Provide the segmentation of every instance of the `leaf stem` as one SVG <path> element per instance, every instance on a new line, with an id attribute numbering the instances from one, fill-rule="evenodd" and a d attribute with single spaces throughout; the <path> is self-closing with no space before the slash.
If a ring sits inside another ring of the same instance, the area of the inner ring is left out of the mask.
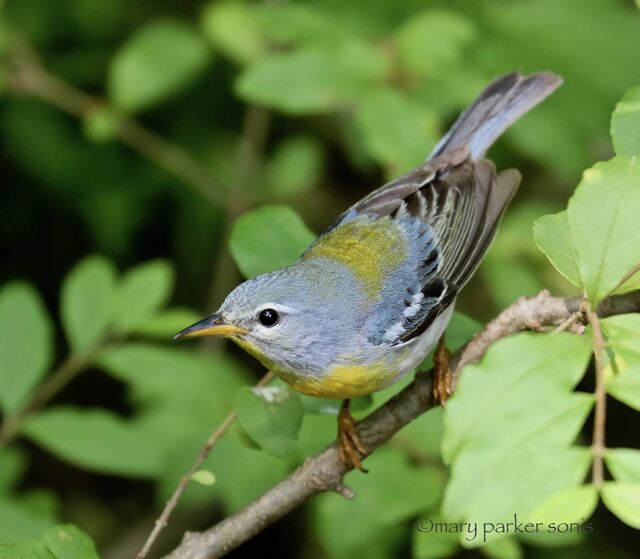
<path id="1" fill-rule="evenodd" d="M 640 272 L 640 261 L 627 272 L 612 291 L 615 292 L 621 287 L 636 274 Z"/>
<path id="2" fill-rule="evenodd" d="M 167 524 L 169 519 L 179 500 L 186 489 L 194 473 L 198 471 L 209 455 L 211 451 L 218 442 L 236 420 L 236 410 L 230 412 L 218 427 L 216 427 L 200 450 L 193 464 L 187 473 L 183 476 L 171 497 L 167 502 L 161 514 L 155 523 L 154 527 L 136 558 L 138 559 L 144 559 L 160 533 Z M 258 381 L 255 386 L 260 387 L 267 385 L 274 377 L 273 373 L 269 371 Z"/>
<path id="3" fill-rule="evenodd" d="M 588 320 L 592 327 L 596 377 L 595 397 L 596 399 L 592 446 L 593 461 L 592 474 L 592 483 L 596 488 L 600 488 L 604 482 L 604 462 L 605 438 L 606 414 L 606 392 L 604 368 L 604 356 L 605 344 L 599 317 L 588 302 L 584 302 Z"/>

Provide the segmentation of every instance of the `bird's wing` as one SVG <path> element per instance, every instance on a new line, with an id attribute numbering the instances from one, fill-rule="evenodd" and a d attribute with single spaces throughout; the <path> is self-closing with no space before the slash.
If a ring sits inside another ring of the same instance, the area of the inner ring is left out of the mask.
<path id="1" fill-rule="evenodd" d="M 405 238 L 410 244 L 408 257 L 385 278 L 385 293 L 372 317 L 377 323 L 371 326 L 370 340 L 374 343 L 402 343 L 420 335 L 451 302 L 479 264 L 493 237 L 499 220 L 520 181 L 520 174 L 513 169 L 496 175 L 494 164 L 483 158 L 488 148 L 510 125 L 554 91 L 562 82 L 561 78 L 545 71 L 524 77 L 516 72 L 495 79 L 460 116 L 432 153 L 428 161 L 403 177 L 380 188 L 356 204 L 341 216 L 333 228 L 339 229 L 363 216 L 382 222 L 393 221 L 405 230 Z M 355 243 L 353 253 L 360 244 Z"/>
<path id="2" fill-rule="evenodd" d="M 391 344 L 402 343 L 420 335 L 453 300 L 475 270 L 493 238 L 499 219 L 516 190 L 520 180 L 520 174 L 513 169 L 497 175 L 493 163 L 487 160 L 473 161 L 465 148 L 458 148 L 438 157 L 401 178 L 379 189 L 344 213 L 332 230 L 342 229 L 350 223 L 359 222 L 365 217 L 369 220 L 395 223 L 403 230 L 408 246 L 408 255 L 401 266 L 394 269 L 386 278 L 386 291 L 375 312 L 371 314 L 375 323 L 369 326 L 369 339 L 375 344 Z"/>

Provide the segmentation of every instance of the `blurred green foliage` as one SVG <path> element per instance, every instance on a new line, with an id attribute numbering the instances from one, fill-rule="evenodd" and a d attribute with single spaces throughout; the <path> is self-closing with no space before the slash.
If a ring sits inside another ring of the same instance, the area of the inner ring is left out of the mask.
<path id="1" fill-rule="evenodd" d="M 96 559 L 93 543 L 70 520 L 92 536 L 103 558 L 134 556 L 163 506 L 213 428 L 235 407 L 239 417 L 190 484 L 158 553 L 178 542 L 180 529 L 208 525 L 253 499 L 334 438 L 336 403 L 296 395 L 278 382 L 262 390 L 249 389 L 261 368 L 232 347 L 168 346 L 169 336 L 216 307 L 238 280 L 288 264 L 346 207 L 380 184 L 421 162 L 457 114 L 495 74 L 549 69 L 564 76 L 566 85 L 507 133 L 490 154 L 499 167 L 518 166 L 524 182 L 479 273 L 462 295 L 458 308 L 482 322 L 521 296 L 546 288 L 557 294 L 586 293 L 593 305 L 610 292 L 638 289 L 640 274 L 629 275 L 640 258 L 635 218 L 640 212 L 638 107 L 640 12 L 626 0 L 408 0 L 259 2 L 238 0 L 175 2 L 163 0 L 6 0 L 0 4 L 0 124 L 3 170 L 0 234 L 3 258 L 0 297 L 0 543 L 0 558 Z M 353 502 L 331 493 L 311 501 L 300 518 L 284 520 L 236 556 L 254 556 L 265 545 L 287 557 L 411 557 L 423 559 L 478 553 L 494 558 L 635 555 L 640 537 L 622 523 L 640 529 L 640 455 L 636 436 L 640 406 L 640 327 L 637 314 L 605 318 L 607 390 L 610 395 L 605 459 L 610 476 L 599 493 L 587 480 L 592 399 L 587 363 L 592 336 L 522 334 L 497 344 L 482 363 L 468 368 L 446 413 L 435 409 L 410 425 L 367 461 L 370 475 L 349 474 L 346 482 L 358 492 Z M 494 539 L 474 553 L 462 534 L 422 533 L 415 528 L 420 519 L 492 522 L 516 511 L 539 521 L 585 522 L 594 513 L 594 534 L 541 534 Z M 446 336 L 449 348 L 459 347 L 480 329 L 480 323 L 456 313 Z M 398 385 L 358 401 L 360 415 L 398 391 Z"/>

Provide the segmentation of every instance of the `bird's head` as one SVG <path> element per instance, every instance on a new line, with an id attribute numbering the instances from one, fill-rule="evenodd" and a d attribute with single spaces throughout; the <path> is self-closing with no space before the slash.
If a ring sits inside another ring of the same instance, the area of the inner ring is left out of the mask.
<path id="1" fill-rule="evenodd" d="M 344 316 L 344 306 L 329 287 L 335 287 L 335 281 L 326 286 L 307 269 L 294 266 L 259 276 L 246 281 L 235 288 L 227 297 L 218 311 L 178 333 L 175 337 L 218 336 L 229 338 L 251 353 L 267 366 L 282 371 L 294 371 L 298 374 L 321 372 L 328 366 L 336 351 L 343 347 L 345 335 L 345 321 L 335 319 Z"/>

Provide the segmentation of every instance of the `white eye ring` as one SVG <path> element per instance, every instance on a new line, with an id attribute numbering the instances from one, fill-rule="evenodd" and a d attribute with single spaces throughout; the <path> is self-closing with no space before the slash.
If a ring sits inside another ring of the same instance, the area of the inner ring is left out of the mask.
<path id="1" fill-rule="evenodd" d="M 292 314 L 296 314 L 297 310 L 282 304 L 268 302 L 257 308 L 255 312 L 254 319 L 260 329 L 264 331 L 274 329 L 274 327 L 280 325 L 283 321 L 284 317 Z M 277 316 L 277 320 L 275 322 L 271 323 L 267 321 L 265 323 L 261 318 L 265 311 L 269 311 Z"/>

